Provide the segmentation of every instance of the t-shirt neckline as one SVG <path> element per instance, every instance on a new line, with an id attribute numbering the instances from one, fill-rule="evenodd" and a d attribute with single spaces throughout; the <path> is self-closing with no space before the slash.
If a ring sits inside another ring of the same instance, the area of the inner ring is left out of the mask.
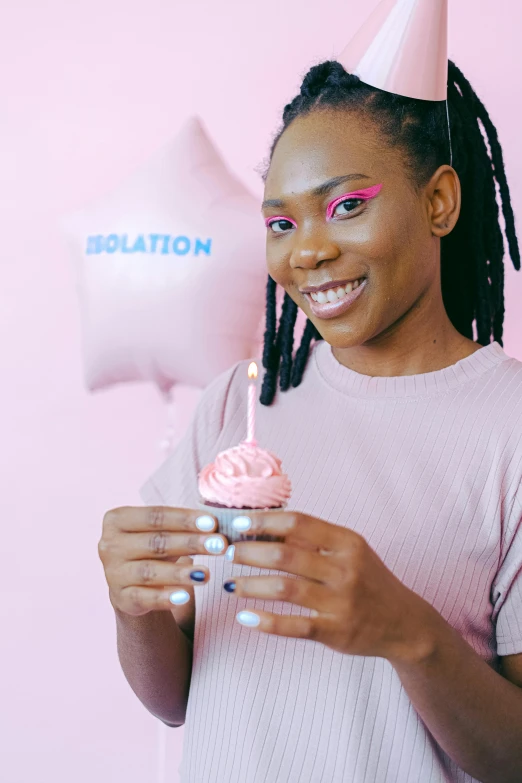
<path id="1" fill-rule="evenodd" d="M 350 396 L 370 398 L 397 398 L 434 396 L 456 388 L 480 376 L 502 362 L 510 358 L 497 341 L 482 347 L 472 354 L 445 368 L 427 373 L 401 376 L 370 376 L 359 373 L 339 363 L 332 353 L 332 347 L 322 339 L 314 345 L 312 358 L 320 375 L 331 386 L 341 392 Z"/>

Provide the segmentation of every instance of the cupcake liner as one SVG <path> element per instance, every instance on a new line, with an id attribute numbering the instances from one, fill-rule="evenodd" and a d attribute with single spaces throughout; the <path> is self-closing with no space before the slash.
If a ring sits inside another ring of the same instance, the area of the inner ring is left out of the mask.
<path id="1" fill-rule="evenodd" d="M 232 526 L 232 521 L 239 516 L 247 516 L 251 513 L 262 511 L 283 511 L 286 507 L 285 505 L 277 508 L 258 509 L 239 508 L 231 508 L 211 505 L 203 502 L 199 502 L 197 507 L 218 519 L 218 532 L 226 537 L 232 543 L 249 540 L 270 541 L 284 541 L 283 537 L 271 535 L 252 535 L 247 532 L 241 533 L 236 531 Z"/>

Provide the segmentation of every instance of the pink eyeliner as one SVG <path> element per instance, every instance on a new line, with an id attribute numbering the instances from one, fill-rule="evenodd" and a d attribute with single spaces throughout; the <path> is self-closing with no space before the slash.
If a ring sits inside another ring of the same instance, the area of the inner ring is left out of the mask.
<path id="1" fill-rule="evenodd" d="M 328 205 L 326 215 L 327 219 L 330 220 L 337 205 L 348 199 L 354 199 L 369 200 L 378 195 L 384 185 L 378 184 L 365 189 L 363 189 L 342 195 L 334 200 Z"/>
<path id="2" fill-rule="evenodd" d="M 272 222 L 276 222 L 279 220 L 283 220 L 289 222 L 296 228 L 297 228 L 297 224 L 291 219 L 287 217 L 283 216 L 269 216 L 271 217 L 265 219 L 265 226 L 268 227 Z"/>

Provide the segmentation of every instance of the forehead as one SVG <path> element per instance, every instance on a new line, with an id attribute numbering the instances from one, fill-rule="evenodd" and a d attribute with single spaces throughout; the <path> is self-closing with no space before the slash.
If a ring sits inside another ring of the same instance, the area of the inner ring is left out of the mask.
<path id="1" fill-rule="evenodd" d="M 377 126 L 367 115 L 345 110 L 321 110 L 296 118 L 284 132 L 275 147 L 265 183 L 265 197 L 277 196 L 283 193 L 304 192 L 332 177 L 359 172 L 371 178 L 381 178 L 397 176 L 404 167 L 401 154 L 398 147 L 391 146 L 382 135 Z"/>

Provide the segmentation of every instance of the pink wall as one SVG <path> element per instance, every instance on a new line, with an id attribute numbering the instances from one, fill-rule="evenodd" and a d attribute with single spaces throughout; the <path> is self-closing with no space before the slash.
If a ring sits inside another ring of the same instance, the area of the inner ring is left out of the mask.
<path id="1" fill-rule="evenodd" d="M 152 387 L 135 385 L 89 396 L 83 389 L 79 345 L 79 317 L 69 259 L 59 229 L 60 217 L 97 197 L 169 139 L 189 113 L 199 113 L 234 171 L 259 195 L 262 189 L 254 169 L 265 155 L 285 101 L 291 97 L 308 65 L 339 53 L 355 25 L 376 1 L 331 0 L 322 4 L 295 0 L 264 0 L 263 4 L 236 0 L 75 0 L 19 0 L 3 4 L 0 26 L 1 170 L 1 241 L 0 332 L 2 336 L 2 567 L 0 573 L 1 662 L 0 675 L 0 777 L 8 783 L 98 783 L 156 781 L 156 721 L 143 709 L 126 684 L 116 658 L 113 619 L 96 550 L 103 512 L 111 506 L 138 503 L 137 488 L 156 464 L 164 414 L 159 396 Z M 522 61 L 519 40 L 522 12 L 519 1 L 453 0 L 451 52 L 485 101 L 500 130 L 516 212 L 522 214 L 522 160 L 519 143 L 521 115 L 517 97 Z M 507 267 L 505 350 L 522 359 L 522 277 Z M 175 782 L 182 730 L 169 731 L 168 781 Z M 181 389 L 180 426 L 184 425 L 197 394 Z"/>

